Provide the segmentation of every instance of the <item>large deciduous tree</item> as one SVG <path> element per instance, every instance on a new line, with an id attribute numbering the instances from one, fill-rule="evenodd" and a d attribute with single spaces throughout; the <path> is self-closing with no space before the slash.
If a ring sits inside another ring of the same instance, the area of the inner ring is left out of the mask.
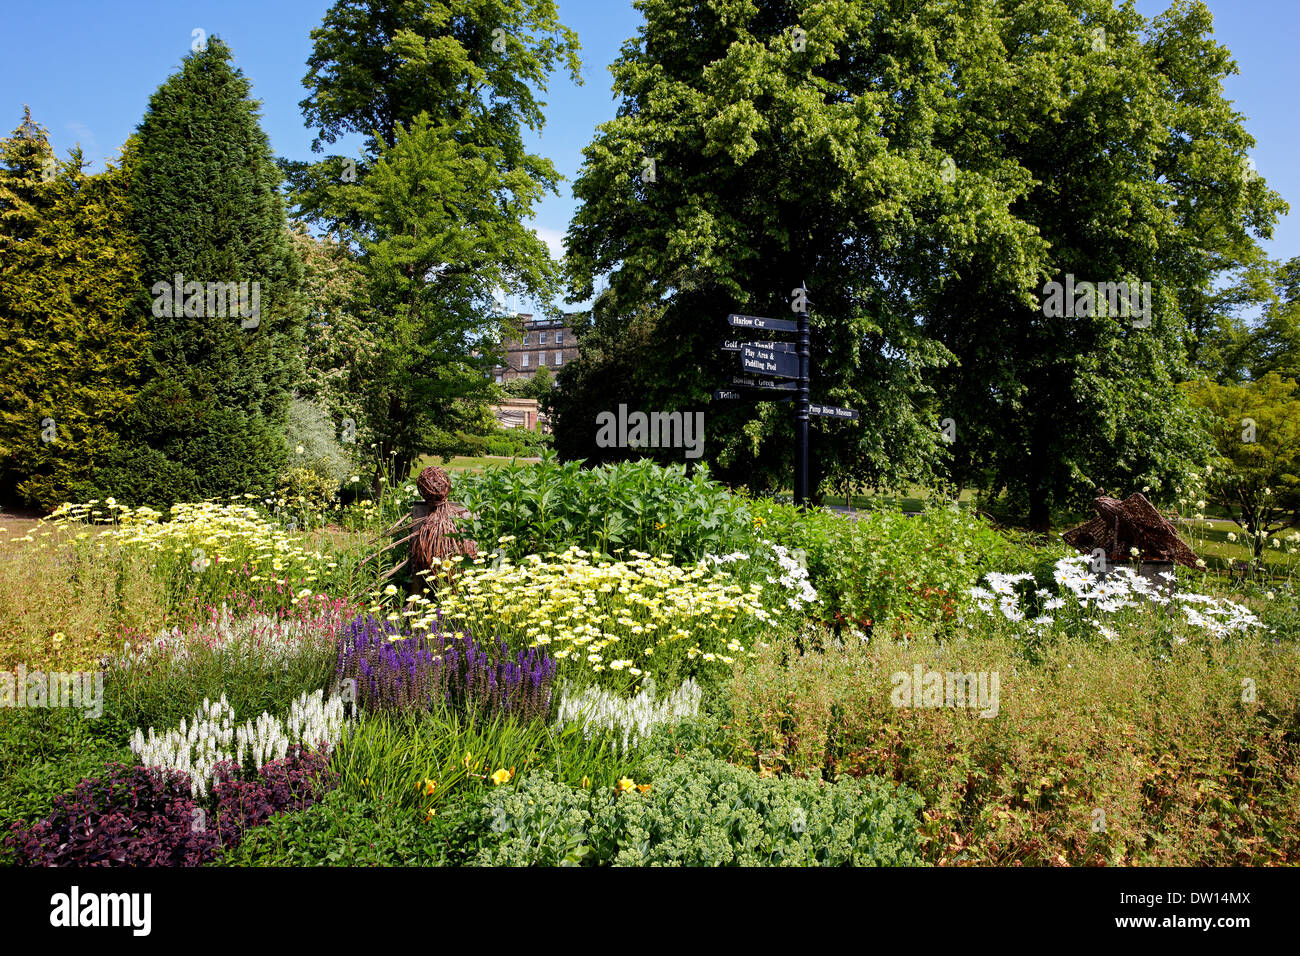
<path id="1" fill-rule="evenodd" d="M 459 428 L 463 411 L 489 396 L 488 372 L 506 319 L 490 305 L 497 291 L 549 299 L 557 291 L 558 271 L 542 241 L 522 224 L 544 192 L 555 191 L 559 177 L 552 163 L 525 150 L 522 129 L 541 130 L 543 104 L 537 97 L 555 66 L 563 64 L 577 81 L 576 36 L 560 24 L 551 0 L 491 0 L 471 6 L 422 0 L 391 3 L 371 0 L 338 0 L 316 31 L 305 84 L 311 94 L 301 103 L 308 124 L 318 127 L 317 151 L 351 133 L 367 137 L 360 157 L 332 156 L 314 164 L 284 163 L 303 217 L 340 234 L 358 253 L 369 291 L 369 318 L 376 342 L 355 376 L 364 413 L 382 457 L 402 473 L 438 434 Z"/>
<path id="2" fill-rule="evenodd" d="M 1260 558 L 1270 536 L 1300 523 L 1300 402 L 1296 381 L 1270 372 L 1257 381 L 1241 384 L 1220 385 L 1207 379 L 1185 385 L 1195 404 L 1204 411 L 1223 461 L 1211 473 L 1207 488 L 1246 532 L 1255 557 Z"/>
<path id="3" fill-rule="evenodd" d="M 717 353 L 730 311 L 790 317 L 790 292 L 806 280 L 812 303 L 813 400 L 860 408 L 859 422 L 815 423 L 813 466 L 838 477 L 889 485 L 929 475 L 942 445 L 925 374 L 950 356 L 922 327 L 927 303 L 941 293 L 944 279 L 963 263 L 1028 285 L 1038 240 L 1008 212 L 1029 179 L 995 154 L 956 185 L 950 179 L 953 157 L 940 144 L 963 108 L 955 96 L 953 63 L 980 74 L 992 55 L 986 14 L 973 18 L 929 3 L 902 5 L 883 0 L 780 3 L 718 0 L 686 5 L 664 0 L 639 0 L 647 22 L 612 68 L 619 115 L 599 128 L 574 189 L 581 205 L 568 231 L 568 263 L 580 296 L 590 295 L 597 276 L 609 275 L 608 307 L 594 316 L 611 330 L 652 308 L 656 332 L 633 362 L 604 372 L 625 382 L 624 397 L 647 408 L 674 410 L 700 404 L 738 369 L 734 354 Z M 790 416 L 731 401 L 709 406 L 706 453 L 724 476 L 760 487 L 788 482 L 792 430 Z M 571 426 L 591 432 L 590 414 L 570 414 Z M 574 367 L 561 375 L 566 384 L 584 371 Z"/>
<path id="4" fill-rule="evenodd" d="M 1176 385 L 1185 373 L 1183 310 L 1211 287 L 1216 271 L 1252 262 L 1253 235 L 1265 235 L 1283 204 L 1243 162 L 1251 140 L 1222 95 L 1221 78 L 1233 66 L 1212 38 L 1204 5 L 1180 2 L 1152 23 L 1108 0 L 1032 0 L 793 2 L 639 0 L 647 23 L 613 68 L 621 113 L 599 130 L 574 191 L 582 202 L 569 232 L 569 264 L 583 295 L 601 274 L 609 274 L 612 325 L 659 304 L 656 340 L 626 372 L 628 393 L 668 410 L 702 400 L 736 365 L 715 350 L 725 313 L 782 311 L 790 289 L 806 278 L 813 300 L 814 399 L 861 408 L 860 424 L 824 423 L 813 456 L 829 477 L 877 484 L 927 476 L 942 462 L 945 436 L 955 480 L 1011 490 L 1029 524 L 1046 527 L 1051 511 L 1101 487 L 1144 483 L 1166 498 L 1207 448 Z M 747 403 L 710 406 L 709 454 L 738 480 L 789 479 L 790 416 Z M 1047 280 L 1079 281 L 1152 284 L 1151 324 L 1139 326 L 1105 308 L 1046 316 L 1041 299 Z"/>

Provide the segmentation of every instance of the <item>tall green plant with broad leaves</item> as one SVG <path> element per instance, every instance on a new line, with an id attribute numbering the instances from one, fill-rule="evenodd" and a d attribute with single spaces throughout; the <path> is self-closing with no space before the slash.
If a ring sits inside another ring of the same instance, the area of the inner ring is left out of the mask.
<path id="1" fill-rule="evenodd" d="M 698 559 L 709 553 L 724 553 L 743 542 L 750 523 L 747 504 L 711 478 L 706 466 L 689 475 L 683 465 L 662 466 L 643 459 L 584 469 L 579 462 L 560 463 L 549 451 L 538 464 L 516 464 L 456 478 L 452 493 L 473 513 L 461 526 L 463 534 L 478 541 L 481 554 L 499 550 L 514 560 L 530 553 L 560 552 L 574 544 L 598 553 L 612 554 L 634 550 L 654 554 L 668 553 L 683 559 Z"/>

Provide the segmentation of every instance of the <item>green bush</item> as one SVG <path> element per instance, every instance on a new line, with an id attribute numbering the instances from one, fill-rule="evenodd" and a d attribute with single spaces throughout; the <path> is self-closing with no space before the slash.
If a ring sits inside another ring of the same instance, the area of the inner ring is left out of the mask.
<path id="1" fill-rule="evenodd" d="M 291 468 L 305 469 L 334 482 L 335 488 L 345 483 L 357 470 L 347 448 L 338 439 L 339 429 L 324 409 L 313 403 L 296 397 L 289 402 L 286 435 L 287 453 Z"/>
<path id="2" fill-rule="evenodd" d="M 561 464 L 547 451 L 540 463 L 514 465 L 458 477 L 453 492 L 476 516 L 461 525 L 467 535 L 479 541 L 481 553 L 493 551 L 502 537 L 509 537 L 505 553 L 516 559 L 531 553 L 562 552 L 572 545 L 607 554 L 637 550 L 654 554 L 669 553 L 679 558 L 702 558 L 707 552 L 721 553 L 746 540 L 749 519 L 745 502 L 711 479 L 703 466 L 690 475 L 682 465 L 661 466 L 646 460 L 618 463 L 585 470 L 577 461 Z"/>
<path id="3" fill-rule="evenodd" d="M 306 467 L 290 467 L 280 478 L 276 491 L 276 513 L 288 521 L 291 530 L 305 530 L 322 526 L 329 512 L 338 504 L 339 483 L 331 476 Z"/>
<path id="4" fill-rule="evenodd" d="M 423 822 L 415 810 L 380 800 L 360 799 L 336 789 L 307 810 L 274 816 L 265 825 L 248 830 L 236 848 L 223 851 L 213 865 L 236 866 L 438 866 L 444 863 L 445 851 L 436 817 L 433 822 Z"/>
<path id="5" fill-rule="evenodd" d="M 20 819 L 32 821 L 46 817 L 52 812 L 55 798 L 70 791 L 84 778 L 99 774 L 109 762 L 134 763 L 134 758 L 125 744 L 124 724 L 107 716 L 92 720 L 73 708 L 0 710 L 0 831 L 6 831 L 10 824 Z"/>
<path id="6" fill-rule="evenodd" d="M 800 512 L 796 507 L 759 499 L 752 504 L 758 534 L 803 552 L 810 578 L 831 620 L 861 628 L 889 620 L 949 621 L 955 618 L 968 590 L 989 570 L 1012 572 L 1032 569 L 1065 553 L 1064 545 L 1054 549 L 1031 548 L 1023 536 L 1009 535 L 969 512 L 937 505 L 913 517 L 890 508 L 862 513 L 854 519 L 827 511 Z"/>
<path id="7" fill-rule="evenodd" d="M 661 761 L 654 769 L 647 787 L 579 789 L 556 781 L 548 771 L 530 775 L 516 788 L 491 791 L 459 823 L 466 847 L 475 846 L 467 861 L 477 865 L 627 865 L 746 866 L 769 865 L 920 865 L 918 826 L 921 801 L 912 791 L 874 780 L 845 780 L 833 785 L 814 780 L 767 778 L 699 752 L 683 759 Z"/>

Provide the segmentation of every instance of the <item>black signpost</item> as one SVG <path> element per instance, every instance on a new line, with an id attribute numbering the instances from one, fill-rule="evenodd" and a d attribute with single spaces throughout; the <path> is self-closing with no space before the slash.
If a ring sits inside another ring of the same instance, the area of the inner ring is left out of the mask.
<path id="1" fill-rule="evenodd" d="M 821 405 L 814 403 L 810 405 L 810 414 L 814 416 L 837 418 L 851 420 L 858 420 L 858 413 L 856 410 L 834 406 Z"/>
<path id="2" fill-rule="evenodd" d="M 734 328 L 797 333 L 797 342 L 743 342 L 737 339 L 726 339 L 719 345 L 722 351 L 739 353 L 742 369 L 749 375 L 734 375 L 731 380 L 732 389 L 720 389 L 713 392 L 714 400 L 737 400 L 753 396 L 737 390 L 796 392 L 793 396 L 779 399 L 769 398 L 759 399 L 765 401 L 794 402 L 796 435 L 794 501 L 802 508 L 807 504 L 809 477 L 808 428 L 810 416 L 857 420 L 857 410 L 810 403 L 810 332 L 806 284 L 792 291 L 791 309 L 798 316 L 795 321 L 732 313 L 727 316 L 727 323 Z"/>
<path id="3" fill-rule="evenodd" d="M 806 282 L 801 282 L 801 286 L 793 294 L 792 309 L 797 315 L 798 375 L 798 393 L 795 404 L 796 447 L 794 501 L 795 505 L 803 509 L 806 505 L 808 489 L 808 439 L 810 395 L 810 334 Z"/>
<path id="4" fill-rule="evenodd" d="M 745 371 L 782 378 L 796 379 L 800 376 L 799 357 L 795 354 L 769 349 L 746 343 L 741 350 L 742 367 Z"/>
<path id="5" fill-rule="evenodd" d="M 749 375 L 734 375 L 731 379 L 731 385 L 738 387 L 765 390 L 793 391 L 797 390 L 797 382 L 792 380 L 779 380 L 772 378 Z"/>
<path id="6" fill-rule="evenodd" d="M 797 323 L 793 321 L 738 314 L 727 315 L 727 322 L 734 327 L 759 329 L 777 331 L 797 331 Z"/>

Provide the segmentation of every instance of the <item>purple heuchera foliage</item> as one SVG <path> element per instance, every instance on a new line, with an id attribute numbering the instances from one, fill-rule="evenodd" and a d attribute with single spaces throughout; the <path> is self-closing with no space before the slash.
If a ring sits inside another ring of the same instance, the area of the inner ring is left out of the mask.
<path id="1" fill-rule="evenodd" d="M 424 708 L 439 700 L 457 710 L 510 713 L 525 719 L 545 718 L 549 713 L 556 662 L 536 647 L 511 654 L 503 639 L 491 644 L 478 643 L 470 633 L 444 632 L 438 627 L 426 633 L 399 632 L 392 624 L 367 615 L 356 618 L 344 627 L 340 637 L 337 672 L 339 680 L 356 679 L 358 704 L 373 710 Z"/>
<path id="2" fill-rule="evenodd" d="M 22 821 L 13 824 L 3 840 L 18 866 L 199 866 L 213 859 L 218 846 L 234 847 L 248 828 L 260 825 L 277 813 L 308 808 L 337 784 L 337 775 L 328 770 L 329 754 L 297 748 L 282 759 L 264 764 L 255 780 L 239 781 L 234 763 L 220 764 L 210 801 L 198 802 L 191 796 L 189 776 L 181 771 L 111 764 L 103 777 L 85 779 L 70 793 L 56 799 L 52 815 L 28 827 Z"/>

